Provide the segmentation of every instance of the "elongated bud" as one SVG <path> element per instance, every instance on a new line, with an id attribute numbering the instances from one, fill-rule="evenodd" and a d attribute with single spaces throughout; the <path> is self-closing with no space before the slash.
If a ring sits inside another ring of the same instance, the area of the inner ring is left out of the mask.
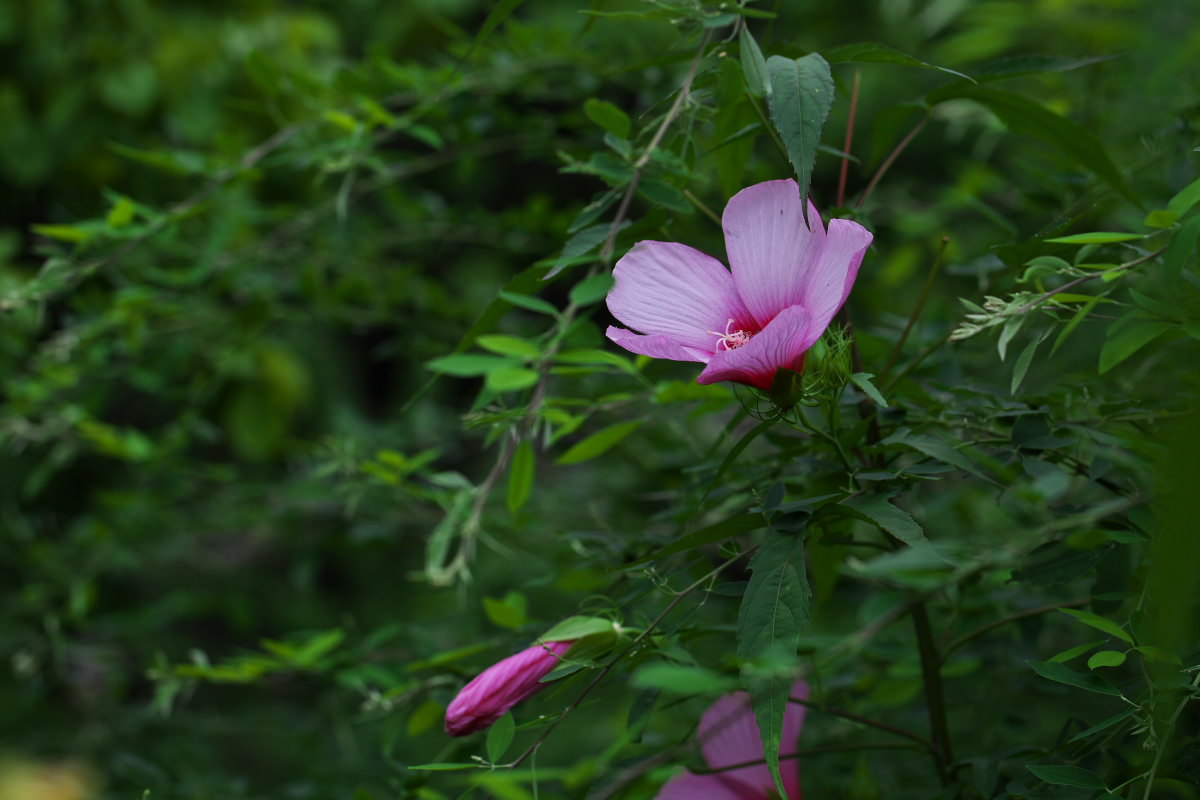
<path id="1" fill-rule="evenodd" d="M 535 694 L 546 686 L 539 681 L 561 664 L 561 657 L 572 645 L 573 641 L 552 641 L 540 643 L 491 666 L 466 685 L 451 703 L 446 711 L 445 730 L 451 736 L 464 736 L 489 727 L 514 706 Z"/>

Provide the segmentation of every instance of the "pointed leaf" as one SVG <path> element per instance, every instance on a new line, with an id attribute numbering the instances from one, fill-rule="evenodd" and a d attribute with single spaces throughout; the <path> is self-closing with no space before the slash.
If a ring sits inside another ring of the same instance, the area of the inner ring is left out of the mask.
<path id="1" fill-rule="evenodd" d="M 643 424 L 643 420 L 634 420 L 615 424 L 605 428 L 587 437 L 574 445 L 556 461 L 559 465 L 566 465 L 580 463 L 599 456 L 613 447 L 636 430 Z"/>
<path id="2" fill-rule="evenodd" d="M 760 48 L 747 26 L 742 24 L 740 34 L 740 59 L 747 88 L 751 94 L 757 97 L 771 96 L 772 91 L 770 77 L 766 61 Z"/>
<path id="3" fill-rule="evenodd" d="M 524 506 L 530 496 L 534 480 L 536 460 L 532 444 L 528 440 L 520 442 L 514 453 L 509 476 L 507 499 L 507 505 L 510 512 L 514 514 Z"/>
<path id="4" fill-rule="evenodd" d="M 739 659 L 751 661 L 773 652 L 796 653 L 800 634 L 809 623 L 811 595 L 804 563 L 804 537 L 772 534 L 763 544 L 750 562 L 751 577 L 739 610 L 737 637 Z M 776 676 L 749 682 L 747 688 L 759 727 L 766 760 L 781 795 L 787 795 L 780 773 L 779 760 L 784 716 L 793 682 L 792 676 Z"/>
<path id="5" fill-rule="evenodd" d="M 822 130 L 834 97 L 834 86 L 828 62 L 819 54 L 813 53 L 798 59 L 790 59 L 780 56 L 772 56 L 767 61 L 771 87 L 769 98 L 770 116 L 780 134 L 798 179 L 801 197 L 807 197 L 811 174 Z M 804 204 L 805 214 L 807 219 L 807 204 Z"/>

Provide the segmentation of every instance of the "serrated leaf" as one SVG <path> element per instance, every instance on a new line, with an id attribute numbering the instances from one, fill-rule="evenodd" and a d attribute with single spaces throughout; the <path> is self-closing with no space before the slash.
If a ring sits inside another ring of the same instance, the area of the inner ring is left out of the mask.
<path id="1" fill-rule="evenodd" d="M 1090 612 L 1073 609 L 1059 609 L 1060 612 L 1074 618 L 1080 622 L 1117 638 L 1131 645 L 1134 644 L 1132 636 L 1118 624 Z"/>
<path id="2" fill-rule="evenodd" d="M 854 373 L 849 376 L 850 380 L 872 400 L 877 405 L 881 408 L 886 409 L 889 405 L 886 400 L 873 383 L 874 373 Z"/>
<path id="3" fill-rule="evenodd" d="M 507 492 L 507 506 L 511 514 L 516 514 L 526 503 L 530 497 L 534 481 L 536 465 L 536 458 L 532 443 L 526 439 L 520 443 L 515 450 L 510 468 Z"/>
<path id="4" fill-rule="evenodd" d="M 812 170 L 822 130 L 834 97 L 834 85 L 828 62 L 819 54 L 813 53 L 798 59 L 790 59 L 780 56 L 772 56 L 766 61 L 772 89 L 768 99 L 771 118 L 783 141 L 790 160 L 796 173 L 801 197 L 807 198 Z M 807 220 L 807 202 L 803 206 L 806 223 L 817 224 Z"/>
<path id="5" fill-rule="evenodd" d="M 772 533 L 750 561 L 751 577 L 739 609 L 737 635 L 737 653 L 742 661 L 753 661 L 774 652 L 796 653 L 800 635 L 810 621 L 811 594 L 804 563 L 804 538 Z M 781 796 L 788 796 L 780 774 L 779 759 L 784 716 L 793 682 L 792 676 L 773 676 L 749 682 L 747 688 L 759 727 L 765 758 Z"/>
<path id="6" fill-rule="evenodd" d="M 642 419 L 613 424 L 587 437 L 574 445 L 556 461 L 559 465 L 577 464 L 599 456 L 616 445 L 635 431 L 643 424 Z"/>
<path id="7" fill-rule="evenodd" d="M 1127 656 L 1123 651 L 1105 650 L 1096 653 L 1089 657 L 1087 664 L 1088 668 L 1092 670 L 1103 667 L 1118 667 L 1125 663 Z"/>
<path id="8" fill-rule="evenodd" d="M 769 96 L 772 92 L 770 77 L 766 61 L 760 48 L 747 26 L 743 24 L 740 31 L 740 59 L 746 86 L 750 93 L 757 97 Z"/>
<path id="9" fill-rule="evenodd" d="M 1038 765 L 1027 765 L 1027 769 L 1040 779 L 1050 784 L 1097 790 L 1107 790 L 1107 786 L 1101 778 L 1088 770 L 1082 768 L 1070 766 Z"/>
<path id="10" fill-rule="evenodd" d="M 841 503 L 843 507 L 852 510 L 855 515 L 873 524 L 911 546 L 927 542 L 923 529 L 908 513 L 890 503 L 886 495 L 861 495 L 848 498 Z"/>
<path id="11" fill-rule="evenodd" d="M 632 127 L 630 118 L 625 112 L 613 103 L 595 98 L 589 98 L 584 105 L 584 111 L 589 119 L 603 129 L 622 139 L 628 139 Z"/>
<path id="12" fill-rule="evenodd" d="M 497 763 L 502 759 L 513 739 L 515 731 L 515 724 L 511 712 L 506 713 L 489 728 L 486 740 L 486 750 L 489 762 Z"/>
<path id="13" fill-rule="evenodd" d="M 1060 663 L 1028 661 L 1028 665 L 1038 674 L 1050 680 L 1092 692 L 1114 696 L 1121 696 L 1120 691 L 1104 682 L 1098 677 L 1090 673 L 1080 673 Z"/>
<path id="14" fill-rule="evenodd" d="M 476 343 L 482 348 L 501 355 L 512 356 L 528 360 L 534 360 L 540 357 L 541 351 L 537 345 L 529 341 L 512 336 L 499 334 L 482 335 L 476 339 Z"/>

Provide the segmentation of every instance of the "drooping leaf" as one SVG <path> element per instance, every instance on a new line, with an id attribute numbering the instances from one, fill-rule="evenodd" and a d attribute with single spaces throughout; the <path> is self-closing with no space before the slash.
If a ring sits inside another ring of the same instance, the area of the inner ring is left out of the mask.
<path id="1" fill-rule="evenodd" d="M 1087 232 L 1059 237 L 1044 239 L 1049 243 L 1074 244 L 1105 244 L 1131 241 L 1145 238 L 1144 235 L 1121 232 Z"/>
<path id="2" fill-rule="evenodd" d="M 1050 680 L 1092 692 L 1114 696 L 1120 696 L 1121 692 L 1091 673 L 1080 673 L 1060 663 L 1028 661 L 1029 666 L 1041 676 Z"/>
<path id="3" fill-rule="evenodd" d="M 515 731 L 515 724 L 511 712 L 505 714 L 490 727 L 486 740 L 487 759 L 493 763 L 498 763 L 512 742 Z"/>
<path id="4" fill-rule="evenodd" d="M 817 52 L 800 58 L 790 59 L 780 56 L 771 56 L 767 61 L 771 87 L 769 98 L 770 116 L 782 139 L 797 176 L 801 197 L 807 197 L 812 170 L 823 127 L 834 98 L 834 85 L 828 62 Z M 803 204 L 806 222 L 807 218 L 807 204 Z"/>
<path id="5" fill-rule="evenodd" d="M 974 84 L 974 79 L 964 73 L 948 68 L 928 63 L 881 43 L 875 42 L 862 42 L 836 46 L 822 51 L 822 55 L 831 63 L 872 63 L 893 64 L 940 71 L 962 78 Z"/>
<path id="6" fill-rule="evenodd" d="M 1031 135 L 1041 139 L 1084 168 L 1089 170 L 1141 209 L 1142 202 L 1096 136 L 1085 127 L 1052 111 L 1022 95 L 995 89 L 956 84 L 959 88 L 946 87 L 944 91 L 931 93 L 927 99 L 931 104 L 960 97 L 975 100 L 996 114 L 1010 130 Z"/>
<path id="7" fill-rule="evenodd" d="M 1168 246 L 1164 261 L 1166 274 L 1173 279 L 1179 277 L 1188 260 L 1197 251 L 1197 243 L 1200 238 L 1200 215 L 1185 221 L 1174 234 Z"/>
<path id="8" fill-rule="evenodd" d="M 1115 367 L 1160 336 L 1178 327 L 1174 324 L 1157 320 L 1132 319 L 1121 325 L 1122 320 L 1110 327 L 1107 338 L 1100 352 L 1098 370 L 1101 375 Z"/>
<path id="9" fill-rule="evenodd" d="M 1177 219 L 1184 216 L 1188 211 L 1200 201 L 1200 179 L 1196 179 L 1174 196 L 1168 203 L 1167 211 L 1175 215 Z"/>
<path id="10" fill-rule="evenodd" d="M 742 25 L 740 32 L 740 59 L 747 88 L 751 94 L 757 97 L 769 96 L 772 92 L 770 76 L 766 61 L 758 44 L 746 25 Z"/>
<path id="11" fill-rule="evenodd" d="M 750 562 L 751 578 L 739 610 L 737 636 L 739 659 L 753 661 L 772 653 L 796 653 L 801 632 L 809 625 L 811 597 L 804 560 L 804 537 L 781 534 L 771 534 Z M 759 727 L 767 763 L 781 796 L 787 796 L 778 767 L 784 716 L 793 682 L 792 676 L 772 675 L 748 681 L 747 688 Z"/>
<path id="12" fill-rule="evenodd" d="M 911 546 L 927 542 L 923 529 L 908 513 L 890 503 L 887 495 L 863 495 L 847 498 L 841 505 L 853 512 L 854 516 L 861 518 L 873 524 Z"/>
<path id="13" fill-rule="evenodd" d="M 1048 765 L 1027 765 L 1027 769 L 1040 779 L 1050 784 L 1097 790 L 1107 790 L 1107 785 L 1100 777 L 1088 770 L 1079 767 Z"/>
<path id="14" fill-rule="evenodd" d="M 531 493 L 535 475 L 536 459 L 532 443 L 526 439 L 520 443 L 515 450 L 510 468 L 509 479 L 507 490 L 507 506 L 510 512 L 515 514 L 525 505 Z"/>
<path id="15" fill-rule="evenodd" d="M 1072 617 L 1080 622 L 1117 638 L 1131 645 L 1134 644 L 1133 637 L 1118 624 L 1093 613 L 1075 609 L 1059 609 L 1060 612 Z"/>
<path id="16" fill-rule="evenodd" d="M 872 400 L 877 405 L 881 408 L 885 409 L 890 406 L 873 382 L 874 374 L 870 373 L 854 373 L 849 376 L 850 380 Z"/>

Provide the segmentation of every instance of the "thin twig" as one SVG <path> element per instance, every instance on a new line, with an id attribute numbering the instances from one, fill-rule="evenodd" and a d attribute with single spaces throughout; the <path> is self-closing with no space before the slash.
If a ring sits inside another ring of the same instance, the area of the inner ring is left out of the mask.
<path id="1" fill-rule="evenodd" d="M 656 628 L 675 607 L 693 592 L 714 578 L 734 563 L 752 553 L 758 547 L 755 546 L 739 553 L 719 565 L 683 590 L 673 599 L 667 605 L 626 648 L 601 668 L 593 679 L 584 689 L 519 757 L 512 762 L 502 766 L 508 768 L 517 768 L 534 753 L 557 727 L 604 679 L 615 666 L 638 647 Z"/>
<path id="2" fill-rule="evenodd" d="M 918 750 L 916 746 L 902 743 L 890 742 L 868 742 L 827 745 L 808 748 L 801 748 L 792 753 L 780 756 L 780 761 L 808 756 L 830 753 L 859 751 L 866 750 Z M 765 758 L 714 768 L 689 769 L 693 774 L 700 775 L 718 774 L 749 767 L 762 765 L 766 763 Z"/>
<path id="3" fill-rule="evenodd" d="M 844 155 L 841 163 L 836 200 L 836 205 L 840 207 L 844 205 L 851 149 L 852 147 L 860 85 L 861 71 L 856 69 L 854 73 L 854 78 L 851 95 L 846 135 L 843 150 Z"/>
<path id="4" fill-rule="evenodd" d="M 921 744 L 925 749 L 933 751 L 933 744 L 929 739 L 914 732 L 869 718 L 841 709 L 829 707 L 817 702 L 794 697 L 790 697 L 788 701 L 824 713 L 843 718 L 906 738 Z"/>
<path id="5" fill-rule="evenodd" d="M 1125 271 L 1146 262 L 1150 261 L 1166 252 L 1166 247 L 1140 257 L 1132 261 L 1123 263 L 1109 269 L 1082 276 L 1048 291 L 1026 304 L 1011 312 L 1007 316 L 1017 316 L 1027 313 L 1049 300 L 1053 296 L 1070 290 L 1078 286 L 1100 277 Z"/>
<path id="6" fill-rule="evenodd" d="M 615 248 L 616 240 L 640 181 L 643 170 L 663 140 L 670 126 L 678 116 L 690 94 L 691 87 L 697 74 L 706 49 L 712 35 L 712 29 L 707 29 L 703 35 L 698 49 L 675 99 L 643 153 L 634 164 L 634 171 L 629 185 L 619 205 L 608 235 L 600 252 L 600 260 L 606 263 L 610 260 Z"/>
<path id="7" fill-rule="evenodd" d="M 927 301 L 933 285 L 942 265 L 950 237 L 943 237 L 940 246 L 917 303 L 910 314 L 903 332 L 893 348 L 885 365 L 879 382 L 884 382 L 899 356 L 915 323 L 920 316 Z"/>
<path id="8" fill-rule="evenodd" d="M 879 182 L 899 156 L 926 125 L 929 119 L 927 115 L 902 139 L 884 161 L 871 179 L 856 205 L 856 209 L 861 208 L 872 193 Z"/>
<path id="9" fill-rule="evenodd" d="M 952 641 L 941 650 L 941 659 L 943 663 L 947 660 L 950 654 L 964 645 L 985 634 L 1008 623 L 1040 615 L 1057 609 L 1078 607 L 1089 603 L 1088 597 L 1075 600 L 1050 604 L 1013 613 L 983 625 Z"/>

